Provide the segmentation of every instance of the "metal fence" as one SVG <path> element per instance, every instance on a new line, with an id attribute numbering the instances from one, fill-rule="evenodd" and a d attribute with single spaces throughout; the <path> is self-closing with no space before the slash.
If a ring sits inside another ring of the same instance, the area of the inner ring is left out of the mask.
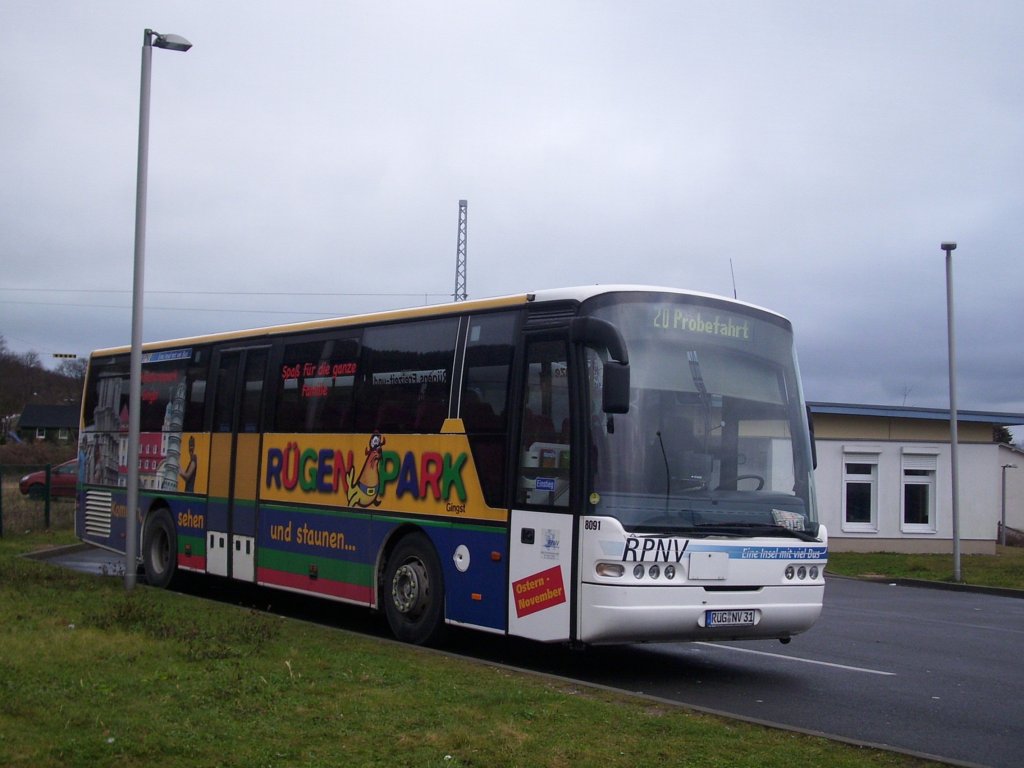
<path id="1" fill-rule="evenodd" d="M 74 499 L 73 488 L 68 495 L 68 487 L 55 483 L 54 464 L 31 464 L 21 465 L 5 464 L 0 466 L 0 539 L 11 530 L 23 528 L 34 528 L 41 524 L 46 529 L 50 529 L 57 517 L 62 523 L 73 519 Z"/>

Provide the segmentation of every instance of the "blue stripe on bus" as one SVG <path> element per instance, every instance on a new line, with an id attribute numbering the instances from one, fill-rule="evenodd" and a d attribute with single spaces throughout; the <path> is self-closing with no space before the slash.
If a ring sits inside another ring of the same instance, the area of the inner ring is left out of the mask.
<path id="1" fill-rule="evenodd" d="M 727 553 L 730 559 L 749 560 L 827 560 L 827 547 L 821 546 L 775 546 L 753 545 L 720 545 L 696 544 L 691 540 L 686 550 L 693 552 L 722 552 Z"/>

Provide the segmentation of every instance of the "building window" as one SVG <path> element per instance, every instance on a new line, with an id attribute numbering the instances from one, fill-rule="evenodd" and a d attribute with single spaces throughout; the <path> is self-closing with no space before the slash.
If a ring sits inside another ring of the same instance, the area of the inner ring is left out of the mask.
<path id="1" fill-rule="evenodd" d="M 878 456 L 856 456 L 848 454 L 844 456 L 843 493 L 843 531 L 874 532 L 878 530 L 877 514 L 878 482 Z"/>
<path id="2" fill-rule="evenodd" d="M 935 494 L 937 460 L 935 455 L 904 454 L 902 465 L 902 494 L 901 527 L 904 532 L 913 533 L 934 533 L 936 529 Z"/>

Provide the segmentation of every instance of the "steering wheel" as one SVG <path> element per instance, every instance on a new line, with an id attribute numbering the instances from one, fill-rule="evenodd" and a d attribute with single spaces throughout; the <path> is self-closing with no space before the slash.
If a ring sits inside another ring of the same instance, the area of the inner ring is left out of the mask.
<path id="1" fill-rule="evenodd" d="M 758 481 L 755 490 L 762 490 L 765 485 L 765 480 L 762 476 L 754 474 L 745 474 L 736 476 L 737 485 L 740 481 L 749 479 Z"/>

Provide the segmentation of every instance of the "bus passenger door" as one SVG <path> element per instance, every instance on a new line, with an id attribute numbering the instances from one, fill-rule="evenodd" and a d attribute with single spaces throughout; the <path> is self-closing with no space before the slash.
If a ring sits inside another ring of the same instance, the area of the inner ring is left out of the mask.
<path id="1" fill-rule="evenodd" d="M 250 582 L 255 580 L 258 478 L 260 469 L 263 397 L 268 351 L 266 347 L 221 351 L 217 362 L 210 455 L 209 492 L 206 539 L 208 572 Z"/>
<path id="2" fill-rule="evenodd" d="M 515 496 L 510 518 L 508 627 L 510 634 L 543 641 L 571 640 L 574 593 L 574 518 L 570 504 L 571 432 L 568 346 L 564 337 L 548 337 L 528 338 L 526 350 L 526 373 L 520 417 L 520 443 L 517 462 Z"/>

